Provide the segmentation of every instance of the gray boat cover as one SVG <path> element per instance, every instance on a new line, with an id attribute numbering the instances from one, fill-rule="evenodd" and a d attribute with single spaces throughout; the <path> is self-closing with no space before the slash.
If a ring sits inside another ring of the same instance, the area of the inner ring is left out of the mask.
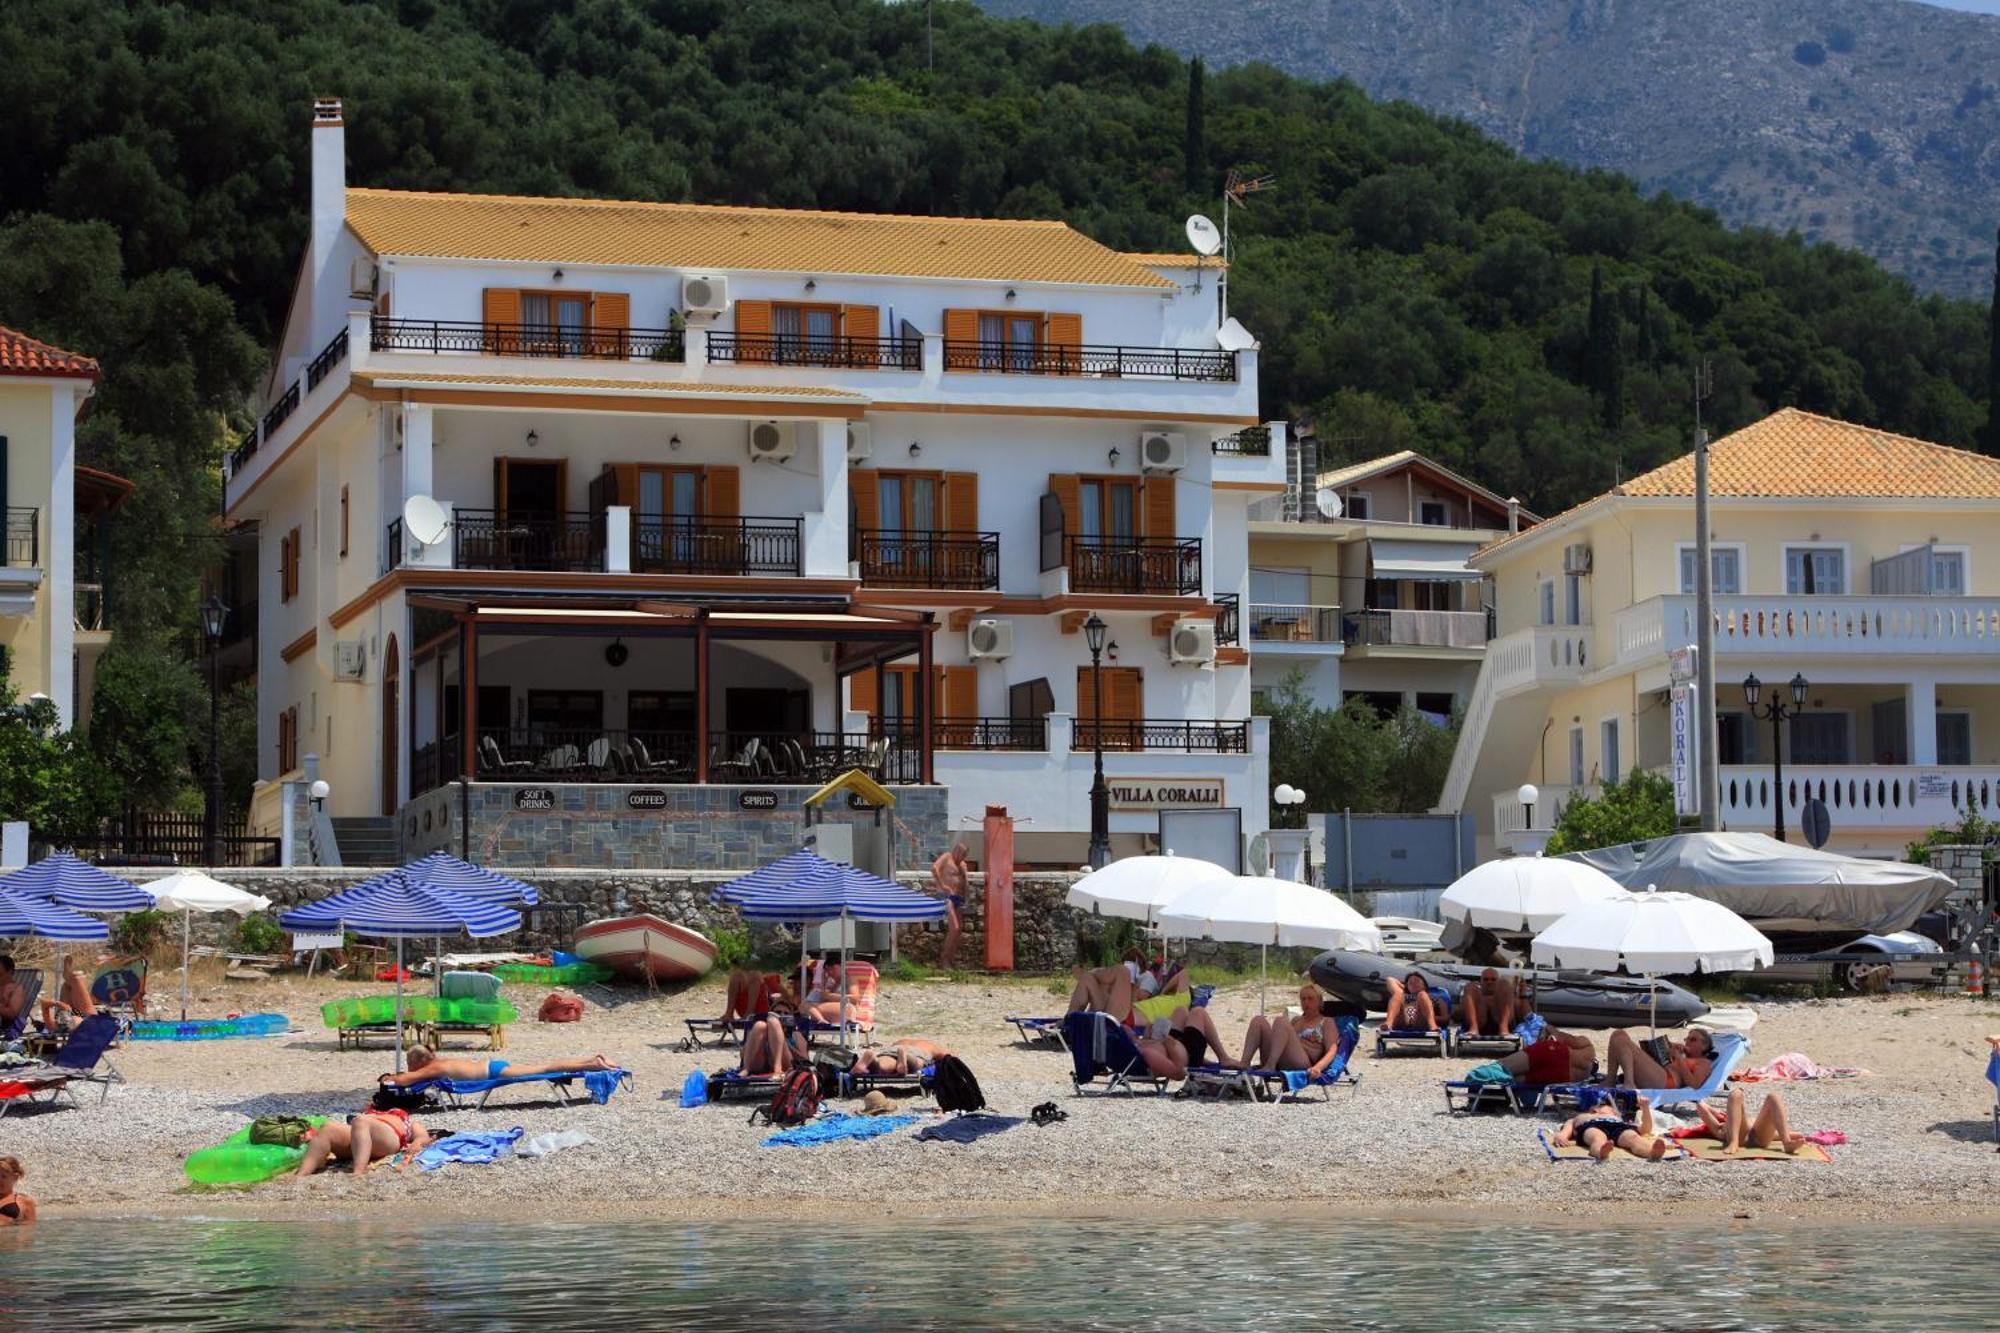
<path id="1" fill-rule="evenodd" d="M 1853 930 L 1858 933 L 1886 933 L 1907 929 L 1922 914 L 1942 902 L 1956 885 L 1939 871 L 1913 864 L 1865 859 L 1780 842 L 1766 834 L 1742 832 L 1694 833 L 1570 854 L 1568 858 L 1593 866 L 1629 889 L 1680 890 L 1721 903 L 1765 930 Z"/>

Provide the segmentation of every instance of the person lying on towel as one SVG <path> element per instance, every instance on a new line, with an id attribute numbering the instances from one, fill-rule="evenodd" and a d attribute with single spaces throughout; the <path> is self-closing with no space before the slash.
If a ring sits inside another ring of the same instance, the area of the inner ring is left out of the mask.
<path id="1" fill-rule="evenodd" d="M 475 1082 L 506 1077 L 537 1077 L 550 1075 L 577 1074 L 614 1069 L 618 1067 L 601 1055 L 535 1064 L 513 1064 L 505 1060 L 445 1059 L 423 1045 L 410 1047 L 408 1055 L 408 1069 L 402 1073 L 384 1073 L 378 1081 L 387 1086 L 406 1087 L 441 1080 Z"/>
<path id="2" fill-rule="evenodd" d="M 1714 1039 L 1703 1029 L 1691 1028 L 1683 1042 L 1677 1043 L 1668 1038 L 1658 1037 L 1641 1042 L 1622 1029 L 1610 1034 L 1607 1050 L 1607 1074 L 1611 1082 L 1622 1087 L 1667 1089 L 1700 1087 L 1708 1078 L 1715 1055 Z"/>
<path id="3" fill-rule="evenodd" d="M 940 1044 L 926 1039 L 904 1038 L 885 1045 L 862 1048 L 858 1053 L 850 1072 L 858 1074 L 906 1075 L 919 1073 L 926 1067 L 950 1052 Z"/>
<path id="4" fill-rule="evenodd" d="M 1697 1102 L 1694 1107 L 1702 1122 L 1700 1128 L 1677 1132 L 1675 1137 L 1705 1137 L 1722 1141 L 1725 1155 L 1734 1155 L 1744 1146 L 1796 1154 L 1807 1142 L 1806 1136 L 1791 1129 L 1786 1107 L 1780 1094 L 1774 1091 L 1765 1096 L 1754 1118 L 1747 1116 L 1746 1094 L 1742 1088 L 1729 1091 L 1725 1111 L 1719 1112 L 1706 1102 Z"/>
<path id="5" fill-rule="evenodd" d="M 365 1175 L 372 1161 L 388 1161 L 400 1153 L 408 1154 L 396 1169 L 401 1172 L 433 1139 L 419 1120 L 402 1110 L 371 1110 L 349 1117 L 344 1124 L 330 1119 L 310 1132 L 305 1153 L 296 1174 L 306 1178 L 326 1168 L 332 1160 L 351 1161 L 353 1174 Z"/>
<path id="6" fill-rule="evenodd" d="M 1553 1141 L 1557 1147 L 1581 1146 L 1600 1162 L 1606 1160 L 1615 1149 L 1622 1149 L 1636 1157 L 1656 1161 L 1665 1156 L 1669 1145 L 1664 1138 L 1656 1136 L 1649 1098 L 1639 1097 L 1637 1101 L 1637 1121 L 1626 1120 L 1614 1104 L 1609 1103 L 1585 1110 L 1570 1119 L 1557 1131 Z"/>

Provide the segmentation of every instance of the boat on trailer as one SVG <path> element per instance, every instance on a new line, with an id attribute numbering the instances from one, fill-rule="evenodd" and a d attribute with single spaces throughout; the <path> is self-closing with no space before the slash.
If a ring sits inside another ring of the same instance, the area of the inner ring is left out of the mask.
<path id="1" fill-rule="evenodd" d="M 1662 980 L 1550 969 L 1516 968 L 1500 970 L 1531 984 L 1533 1008 L 1558 1028 L 1598 1029 L 1648 1025 L 1652 997 L 1657 993 L 1657 1027 L 1681 1027 L 1708 1013 L 1708 1005 L 1690 991 Z M 1396 958 L 1361 951 L 1335 950 L 1321 953 L 1307 969 L 1311 980 L 1338 1002 L 1376 1013 L 1386 1010 L 1389 980 L 1404 981 L 1412 971 L 1420 971 L 1431 986 L 1442 986 L 1454 997 L 1454 1018 L 1464 986 L 1485 971 L 1479 966 L 1426 962 L 1417 966 Z"/>
<path id="2" fill-rule="evenodd" d="M 706 974 L 715 965 L 716 945 L 698 930 L 646 913 L 589 921 L 577 928 L 574 952 L 581 958 L 609 968 L 619 976 L 632 981 L 676 982 L 692 980 Z"/>

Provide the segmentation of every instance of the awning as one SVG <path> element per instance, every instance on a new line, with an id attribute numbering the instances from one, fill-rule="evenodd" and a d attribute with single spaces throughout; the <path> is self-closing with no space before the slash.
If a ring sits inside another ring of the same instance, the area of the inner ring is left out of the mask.
<path id="1" fill-rule="evenodd" d="M 1423 541 L 1371 538 L 1369 544 L 1373 578 L 1381 579 L 1446 580 L 1480 580 L 1484 575 L 1465 563 L 1478 546 L 1479 542 Z"/>

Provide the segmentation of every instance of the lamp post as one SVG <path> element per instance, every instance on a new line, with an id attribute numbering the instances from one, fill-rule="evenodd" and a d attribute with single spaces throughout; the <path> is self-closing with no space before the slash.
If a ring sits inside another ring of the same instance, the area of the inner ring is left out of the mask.
<path id="1" fill-rule="evenodd" d="M 1789 683 L 1790 706 L 1782 694 L 1774 690 L 1769 703 L 1759 707 L 1762 684 L 1754 673 L 1745 679 L 1743 686 L 1746 703 L 1753 718 L 1767 718 L 1772 722 L 1774 785 L 1773 791 L 1774 837 L 1779 841 L 1785 841 L 1784 798 L 1782 766 L 1782 724 L 1803 707 L 1809 690 L 1809 684 L 1801 673 L 1796 673 Z"/>
<path id="2" fill-rule="evenodd" d="M 1108 821 L 1108 792 L 1104 774 L 1103 715 L 1103 689 L 1100 663 L 1106 640 L 1107 624 L 1093 611 L 1083 627 L 1092 667 L 1093 711 L 1092 744 L 1094 759 L 1094 774 L 1089 796 L 1090 838 L 1087 859 L 1092 870 L 1102 868 L 1110 861 Z"/>
<path id="3" fill-rule="evenodd" d="M 1517 798 L 1524 810 L 1523 829 L 1533 830 L 1534 808 L 1539 796 L 1538 788 L 1533 783 L 1524 783 L 1517 790 Z"/>
<path id="4" fill-rule="evenodd" d="M 220 641 L 230 609 L 218 596 L 213 594 L 201 604 L 201 617 L 209 652 L 209 679 L 211 698 L 209 737 L 209 762 L 207 798 L 205 804 L 205 840 L 208 864 L 212 867 L 220 864 L 220 823 L 222 815 L 222 777 L 219 742 L 220 719 L 219 658 Z"/>

